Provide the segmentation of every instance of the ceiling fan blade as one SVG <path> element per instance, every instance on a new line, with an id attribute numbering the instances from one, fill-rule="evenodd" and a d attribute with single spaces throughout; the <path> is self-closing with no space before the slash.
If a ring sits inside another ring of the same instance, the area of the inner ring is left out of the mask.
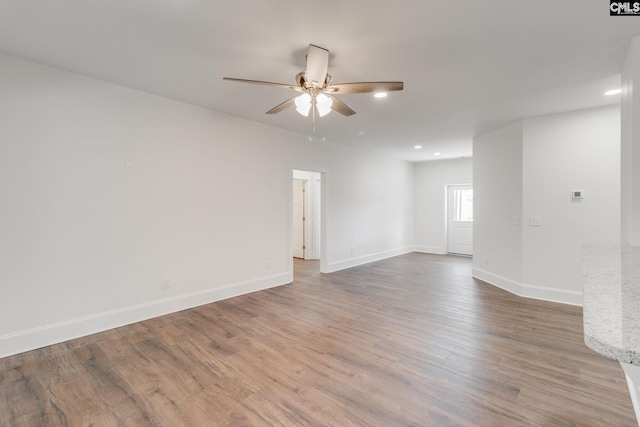
<path id="1" fill-rule="evenodd" d="M 247 83 L 261 85 L 290 89 L 298 91 L 303 91 L 299 86 L 277 83 L 261 81 L 253 80 L 240 79 L 236 78 L 224 77 L 223 80 L 235 81 L 236 82 Z"/>
<path id="2" fill-rule="evenodd" d="M 347 94 L 360 93 L 396 91 L 403 90 L 403 82 L 359 82 L 355 83 L 332 84 L 324 90 L 329 93 L 340 94 Z"/>
<path id="3" fill-rule="evenodd" d="M 335 111 L 343 115 L 348 116 L 355 114 L 356 114 L 356 112 L 344 102 L 338 98 L 334 96 L 329 94 L 324 94 L 327 96 L 332 99 L 333 102 L 331 108 Z"/>
<path id="4" fill-rule="evenodd" d="M 280 112 L 290 107 L 295 106 L 295 99 L 299 96 L 297 95 L 285 101 L 266 112 L 265 114 L 275 114 Z"/>
<path id="5" fill-rule="evenodd" d="M 306 80 L 308 85 L 312 86 L 314 81 L 317 82 L 317 87 L 322 87 L 324 84 L 327 76 L 329 56 L 329 51 L 323 48 L 310 44 L 308 48 L 306 63 Z"/>

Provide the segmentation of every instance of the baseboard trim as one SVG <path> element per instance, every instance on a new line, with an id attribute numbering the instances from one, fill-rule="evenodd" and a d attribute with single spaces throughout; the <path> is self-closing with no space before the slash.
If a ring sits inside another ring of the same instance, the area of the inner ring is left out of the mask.
<path id="1" fill-rule="evenodd" d="M 555 288 L 538 286 L 534 285 L 523 284 L 523 296 L 525 297 L 554 302 L 577 306 L 583 306 L 583 293 L 579 291 L 575 291 L 563 290 Z"/>
<path id="2" fill-rule="evenodd" d="M 522 297 L 559 303 L 577 306 L 582 306 L 583 300 L 582 292 L 565 290 L 549 287 L 545 287 L 520 283 L 502 276 L 494 274 L 478 268 L 472 268 L 472 276 L 489 284 L 500 288 L 514 294 Z"/>
<path id="3" fill-rule="evenodd" d="M 522 284 L 513 280 L 507 278 L 475 267 L 472 267 L 472 277 L 483 281 L 489 284 L 500 288 L 516 295 L 523 296 Z"/>
<path id="4" fill-rule="evenodd" d="M 0 336 L 0 358 L 9 356 L 78 338 L 100 332 L 183 310 L 250 293 L 290 283 L 291 273 L 287 272 L 279 274 L 236 283 L 173 297 L 78 318 Z"/>
<path id="5" fill-rule="evenodd" d="M 417 245 L 414 247 L 414 251 L 417 252 L 423 253 L 434 254 L 445 255 L 447 250 L 441 247 L 431 246 L 421 245 Z"/>
<path id="6" fill-rule="evenodd" d="M 330 262 L 328 265 L 328 272 L 330 273 L 357 266 L 393 257 L 410 253 L 415 251 L 415 246 L 410 246 L 376 253 L 348 259 L 340 261 Z"/>

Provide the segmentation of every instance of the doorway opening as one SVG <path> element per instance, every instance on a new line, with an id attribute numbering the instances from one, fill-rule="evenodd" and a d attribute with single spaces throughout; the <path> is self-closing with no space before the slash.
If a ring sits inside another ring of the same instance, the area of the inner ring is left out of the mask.
<path id="1" fill-rule="evenodd" d="M 447 228 L 447 253 L 455 255 L 473 256 L 473 189 L 472 185 L 448 185 L 446 190 L 447 198 L 446 208 Z"/>
<path id="2" fill-rule="evenodd" d="M 324 266 L 324 220 L 325 214 L 323 210 L 324 188 L 325 173 L 305 170 L 293 169 L 292 174 L 292 237 L 291 248 L 292 270 L 296 275 L 303 274 L 311 274 L 325 271 Z"/>

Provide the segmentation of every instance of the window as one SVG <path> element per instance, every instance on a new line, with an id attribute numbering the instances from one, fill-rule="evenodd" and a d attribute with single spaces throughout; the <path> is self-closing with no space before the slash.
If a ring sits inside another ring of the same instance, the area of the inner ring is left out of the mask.
<path id="1" fill-rule="evenodd" d="M 453 221 L 460 221 L 473 222 L 473 190 L 468 190 L 454 190 L 454 203 L 453 210 L 454 208 L 453 217 Z"/>

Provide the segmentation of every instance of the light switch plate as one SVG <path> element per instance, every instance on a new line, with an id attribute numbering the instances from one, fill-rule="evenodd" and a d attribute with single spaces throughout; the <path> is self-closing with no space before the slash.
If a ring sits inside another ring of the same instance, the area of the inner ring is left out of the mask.
<path id="1" fill-rule="evenodd" d="M 530 217 L 529 220 L 529 225 L 538 227 L 542 226 L 542 224 L 543 222 L 541 217 Z"/>

